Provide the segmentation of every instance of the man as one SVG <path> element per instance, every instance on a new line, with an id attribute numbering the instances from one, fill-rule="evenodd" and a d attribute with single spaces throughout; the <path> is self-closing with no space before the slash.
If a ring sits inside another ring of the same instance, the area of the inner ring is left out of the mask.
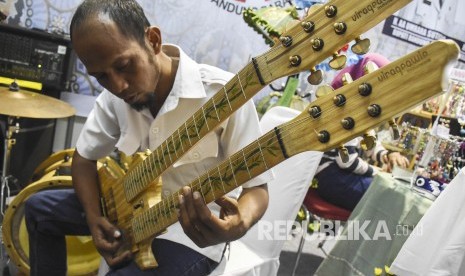
<path id="1" fill-rule="evenodd" d="M 108 155 L 116 148 L 128 155 L 147 148 L 154 149 L 166 139 L 233 76 L 215 67 L 195 63 L 178 46 L 162 44 L 160 29 L 150 25 L 141 8 L 135 0 L 86 0 L 77 9 L 73 17 L 70 28 L 73 47 L 90 75 L 94 76 L 105 89 L 98 98 L 77 142 L 72 166 L 73 190 L 45 191 L 30 197 L 26 203 L 25 216 L 30 238 L 30 253 L 31 275 L 65 275 L 66 270 L 63 234 L 83 235 L 90 233 L 97 249 L 112 269 L 108 275 L 207 275 L 217 266 L 222 257 L 226 242 L 240 238 L 265 212 L 268 202 L 267 182 L 273 178 L 271 173 L 264 174 L 246 183 L 238 199 L 231 197 L 222 197 L 207 207 L 198 192 L 193 193 L 189 187 L 184 187 L 206 170 L 240 149 L 259 136 L 258 120 L 252 101 L 247 103 L 201 141 L 189 152 L 163 173 L 163 195 L 168 195 L 182 188 L 183 193 L 179 198 L 179 222 L 168 228 L 167 233 L 157 237 L 151 246 L 159 265 L 156 269 L 140 271 L 134 262 L 126 265 L 131 259 L 131 252 L 116 253 L 121 245 L 122 233 L 103 216 L 100 209 L 96 160 Z"/>

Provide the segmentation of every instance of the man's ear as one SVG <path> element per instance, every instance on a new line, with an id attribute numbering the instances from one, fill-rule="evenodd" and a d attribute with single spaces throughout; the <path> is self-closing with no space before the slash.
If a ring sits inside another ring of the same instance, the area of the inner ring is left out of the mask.
<path id="1" fill-rule="evenodd" d="M 156 54 L 158 54 L 161 50 L 161 46 L 162 42 L 161 37 L 161 33 L 159 28 L 155 26 L 151 26 L 147 28 L 146 33 L 147 38 L 151 46 L 155 53 Z"/>

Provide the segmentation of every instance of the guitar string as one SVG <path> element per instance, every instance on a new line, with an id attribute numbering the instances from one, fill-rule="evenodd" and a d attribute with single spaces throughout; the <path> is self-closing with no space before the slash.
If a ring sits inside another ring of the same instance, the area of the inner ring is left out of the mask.
<path id="1" fill-rule="evenodd" d="M 177 206 L 176 199 L 179 195 L 179 191 L 177 191 L 166 198 L 161 202 L 160 203 L 162 204 L 156 204 L 160 207 L 157 208 L 161 208 L 165 206 L 164 202 L 168 202 L 168 206 L 169 204 L 170 201 L 173 202 L 173 205 L 170 205 L 176 207 Z M 335 110 L 342 108 L 332 105 L 331 104 L 328 110 L 323 111 L 326 112 L 330 113 Z M 201 185 L 199 181 L 199 184 L 190 184 L 191 188 L 195 190 L 196 189 Z M 301 121 L 297 120 L 289 124 L 291 125 L 301 123 L 299 122 Z M 305 118 L 299 120 L 309 119 L 312 120 L 316 120 L 316 118 L 305 117 Z M 332 95 L 328 95 L 326 96 L 329 97 L 324 101 L 322 101 L 322 105 L 327 100 L 331 100 L 329 98 Z M 361 98 L 362 96 L 357 93 L 352 97 L 356 97 Z M 205 178 L 205 175 L 203 175 L 198 178 Z M 336 91 L 331 93 L 332 94 L 336 95 Z M 314 102 L 314 104 L 318 104 L 318 102 Z M 349 104 L 353 103 L 350 100 Z M 209 175 L 207 175 L 207 180 L 209 177 Z M 247 146 L 246 148 L 243 150 L 247 150 Z M 347 105 L 347 100 L 346 103 Z"/>
<path id="2" fill-rule="evenodd" d="M 323 16 L 324 13 L 320 12 L 324 10 L 323 6 L 317 9 L 310 14 L 305 16 L 302 20 L 296 20 L 295 24 L 291 26 L 291 29 L 285 35 L 289 34 L 293 37 L 300 41 L 302 38 L 302 33 L 304 36 L 317 35 L 320 29 L 326 30 L 328 24 L 332 24 L 327 16 Z M 298 25 L 305 21 L 307 22 L 311 21 L 312 17 L 316 20 L 313 22 L 317 22 L 321 23 L 321 27 L 320 27 L 315 31 L 308 33 L 302 28 L 298 29 Z M 258 62 L 264 64 L 269 65 L 263 57 L 277 51 L 281 49 L 284 45 L 280 44 L 276 44 L 276 46 L 269 49 L 265 52 L 258 56 Z M 139 188 L 135 185 L 130 185 L 133 183 L 126 183 L 131 182 L 134 173 L 129 172 L 133 175 L 128 175 L 127 181 L 123 181 L 123 185 L 128 186 L 135 186 L 136 191 L 135 194 L 142 189 L 146 187 L 145 185 Z M 240 82 L 240 76 L 241 71 L 236 75 L 238 76 L 239 84 L 242 86 Z M 288 64 L 288 62 L 281 62 L 284 64 L 279 64 L 278 67 Z M 249 74 L 248 75 L 246 71 L 246 78 L 255 73 L 254 71 Z M 166 167 L 162 171 L 158 176 L 160 176 L 169 166 L 164 166 Z M 294 28 L 296 30 L 295 35 L 291 35 Z M 171 158 L 168 146 L 168 154 L 171 160 Z M 152 179 L 155 180 L 157 176 L 152 176 Z M 250 64 L 249 62 L 244 69 L 246 69 Z M 170 135 L 174 138 L 175 132 Z M 234 80 L 233 85 L 238 84 Z M 256 95 L 261 89 L 253 94 Z M 195 122 L 195 112 L 194 114 L 194 124 Z M 320 21 L 321 17 L 325 20 Z M 186 130 L 186 135 L 189 135 L 187 131 Z M 330 29 L 334 30 L 334 26 Z M 144 160 L 141 162 L 149 162 Z M 172 147 L 175 147 L 174 143 Z M 334 3 L 332 2 L 327 4 Z M 219 91 L 216 93 L 219 94 Z M 242 88 L 242 92 L 244 91 Z M 215 94 L 212 98 L 216 95 Z M 307 39 L 310 37 L 306 38 Z M 305 70 L 300 70 L 303 71 Z M 179 134 L 179 129 L 178 132 Z"/>
<path id="3" fill-rule="evenodd" d="M 286 124 L 278 126 L 279 129 L 283 131 L 282 140 L 289 136 L 294 132 L 300 131 L 304 129 L 309 127 L 302 123 L 306 121 L 311 122 L 318 119 L 310 116 L 305 116 L 305 117 L 297 119 Z M 189 184 L 194 191 L 200 189 L 202 197 L 203 195 L 202 187 L 207 184 L 202 184 L 199 179 L 206 179 L 210 177 L 210 173 L 215 174 L 214 170 L 219 170 L 220 167 L 225 166 L 226 169 L 229 166 L 225 162 L 231 162 L 231 158 L 226 158 L 220 165 L 210 169 L 205 173 L 198 177 L 196 181 L 194 181 Z M 159 209 L 158 213 L 161 214 L 162 212 L 161 210 L 162 208 L 166 210 L 166 205 L 168 206 L 168 210 L 166 213 L 170 213 L 169 211 L 172 207 L 177 208 L 179 207 L 177 198 L 179 197 L 181 191 L 177 191 L 164 199 L 159 203 L 155 205 L 153 210 Z M 257 139 L 241 150 L 236 153 L 240 153 L 240 152 L 249 154 L 256 149 L 255 143 L 259 142 L 260 138 L 264 138 L 270 132 L 268 132 L 261 137 Z M 327 111 L 324 111 L 329 113 L 341 107 L 337 107 L 332 105 Z M 264 143 L 277 139 L 273 134 L 269 139 L 264 141 Z M 261 154 L 261 150 L 251 155 Z M 276 145 L 276 143 L 280 143 L 275 141 L 269 145 Z M 358 93 L 354 96 L 362 97 Z M 237 160 L 243 157 L 237 156 L 236 155 Z M 328 97 L 323 103 L 329 99 Z M 209 182 L 208 185 L 212 185 Z M 349 104 L 353 103 L 351 101 Z M 266 167 L 266 162 L 264 162 Z M 363 111 L 359 111 L 360 113 Z M 169 206 L 173 206 L 170 208 Z M 237 187 L 237 181 L 236 184 Z M 223 187 L 224 190 L 224 184 Z"/>
<path id="4" fill-rule="evenodd" d="M 291 126 L 291 125 L 300 123 L 305 120 L 311 120 L 315 118 L 307 117 L 305 117 L 300 120 L 297 120 L 287 125 L 281 127 L 283 128 L 283 129 Z M 336 108 L 338 108 L 333 106 L 329 111 L 335 110 Z M 247 77 L 255 73 L 255 72 L 250 73 L 252 74 L 246 75 L 246 77 Z M 190 186 L 195 187 L 198 186 L 195 184 Z M 243 150 L 247 148 L 246 146 L 242 151 L 242 152 L 244 155 L 244 151 Z M 204 173 L 201 177 L 205 178 L 205 174 Z M 271 50 L 275 50 L 279 48 L 272 48 L 274 49 L 269 49 Z M 207 172 L 207 177 L 209 177 L 209 172 Z M 199 184 L 200 188 L 202 187 L 200 183 Z M 256 139 L 258 140 L 254 142 L 258 142 L 259 139 Z M 155 207 L 159 205 L 158 203 L 157 205 L 153 207 Z M 242 72 L 239 72 L 238 75 L 239 77 L 239 74 Z M 212 97 L 213 98 L 214 98 L 216 94 Z M 216 168 L 219 169 L 219 166 Z M 283 45 L 279 45 L 280 47 Z M 267 64 L 266 62 L 263 63 Z M 287 63 L 288 62 L 284 63 L 287 64 Z M 329 112 L 328 111 L 324 111 L 327 112 Z M 188 134 L 187 131 L 186 134 Z M 272 51 L 267 51 L 270 52 Z M 258 90 L 257 93 L 259 92 Z M 277 126 L 280 127 L 282 126 Z M 179 129 L 178 132 L 179 134 Z M 176 134 L 171 134 L 174 135 Z M 269 138 L 272 139 L 274 138 Z M 266 161 L 265 164 L 266 166 Z M 200 181 L 200 176 L 199 179 Z M 237 182 L 236 185 L 237 187 Z M 194 122 L 195 124 L 195 121 Z M 221 175 L 220 176 L 221 178 Z M 174 201 L 174 198 L 173 199 Z"/>
<path id="5" fill-rule="evenodd" d="M 297 21 L 291 29 L 295 28 L 297 31 L 293 37 L 299 40 L 303 39 L 301 38 L 302 34 L 306 36 L 312 35 L 308 33 L 302 28 L 298 29 L 297 26 L 303 22 L 308 20 L 315 15 L 315 19 L 318 19 L 318 16 L 322 14 L 316 12 L 315 10 L 312 14 L 308 15 L 302 20 Z M 269 49 L 265 52 L 257 57 L 257 61 L 259 65 L 269 65 L 264 57 L 273 53 L 281 49 L 284 45 L 280 44 L 276 44 L 276 46 Z M 139 186 L 130 181 L 135 177 L 139 175 L 134 176 L 135 173 L 131 173 L 127 179 L 129 180 L 123 182 L 123 185 L 127 186 L 133 186 L 132 188 L 135 189 L 135 195 L 142 189 L 146 187 L 146 184 L 141 187 Z M 237 82 L 235 79 L 230 86 L 233 86 L 237 84 L 241 85 L 241 89 L 245 98 L 244 90 L 240 81 L 240 76 L 242 69 L 237 75 Z M 247 70 L 245 77 L 246 78 L 252 75 L 256 74 L 256 72 Z M 288 61 L 284 62 L 283 63 L 281 59 L 278 63 L 277 68 L 288 64 Z M 326 29 L 329 22 L 323 22 L 321 25 L 321 29 Z M 244 68 L 244 70 L 248 68 L 252 63 L 248 63 Z M 167 153 L 171 159 L 170 151 L 167 143 L 168 152 Z M 170 166 L 165 166 L 165 169 L 157 176 L 160 176 L 162 172 L 166 170 Z M 256 94 L 262 89 L 254 92 L 251 98 Z M 174 137 L 176 135 L 174 131 L 170 136 Z M 157 177 L 152 175 L 151 177 L 154 181 Z M 198 112 L 195 112 L 193 116 L 194 122 L 195 125 L 195 114 Z M 142 163 L 148 162 L 150 160 L 144 161 L 143 159 Z M 221 88 L 212 98 L 219 93 Z M 205 115 L 204 112 L 203 114 L 199 114 L 199 116 Z M 189 135 L 187 131 L 185 135 Z M 174 143 L 173 147 L 176 151 Z M 126 188 L 130 190 L 132 187 Z M 311 32 L 316 34 L 318 32 Z M 289 34 L 293 34 L 290 31 Z M 274 80 L 279 79 L 278 77 Z M 216 112 L 215 106 L 213 106 L 215 109 Z M 326 19 L 326 17 L 322 17 Z M 270 73 L 269 71 L 266 73 Z M 269 67 L 264 66 L 267 68 Z M 229 84 L 230 82 L 226 83 Z M 207 122 L 207 120 L 204 121 Z M 300 70 L 303 71 L 305 70 Z M 178 132 L 179 134 L 179 129 Z"/>
<path id="6" fill-rule="evenodd" d="M 170 151 L 171 147 L 169 147 L 170 142 L 168 141 L 170 137 L 173 141 L 176 135 L 176 132 L 178 132 L 178 138 L 175 140 L 180 141 L 180 143 L 183 148 L 182 142 L 180 139 L 179 128 L 173 132 L 167 139 L 166 142 L 166 154 L 163 154 L 161 154 L 163 158 L 165 161 L 163 167 L 164 167 L 162 171 L 156 175 L 151 175 L 151 177 L 150 178 L 154 180 L 164 172 L 173 162 L 172 160 Z M 131 182 L 135 176 L 140 178 L 140 175 L 136 172 L 134 171 L 129 173 L 129 176 L 127 182 L 124 182 L 126 187 L 132 187 L 133 195 L 136 195 L 138 191 L 139 191 L 146 187 L 147 184 L 143 186 L 138 185 L 133 182 Z M 224 87 L 229 84 L 229 86 L 233 86 L 240 82 L 240 75 L 241 73 L 245 73 L 247 78 L 248 76 L 255 75 L 256 72 L 251 70 L 247 70 L 243 72 L 242 71 L 237 74 L 238 78 L 234 78 L 233 82 L 228 82 Z M 207 123 L 203 109 L 203 105 L 202 107 L 202 112 L 197 112 L 201 110 L 200 109 L 195 112 L 192 117 L 192 121 L 195 127 L 196 125 L 197 127 L 196 119 L 201 119 L 202 117 L 205 119 L 205 123 Z M 162 160 L 156 159 L 158 160 L 154 160 L 155 155 L 153 157 L 147 160 L 148 161 L 144 160 L 141 162 L 146 164 L 150 162 L 149 161 L 155 162 L 156 161 L 160 162 Z M 259 66 L 264 67 L 265 64 L 269 64 L 265 60 L 261 58 L 258 62 Z M 213 103 L 215 102 L 214 100 L 215 96 L 219 95 L 221 90 L 225 89 L 223 88 L 211 97 Z M 165 155 L 167 154 L 169 157 L 171 162 L 172 163 L 168 164 L 166 162 Z M 282 62 L 278 62 L 278 66 L 283 66 L 288 63 L 286 62 L 280 61 Z M 263 88 L 252 94 L 249 100 L 253 98 L 253 96 L 259 92 L 259 91 L 263 89 Z M 174 142 L 172 143 L 172 147 L 176 152 L 176 146 Z M 189 139 L 191 138 L 189 134 L 187 128 L 186 131 L 185 135 L 187 135 Z M 241 86 L 241 90 L 243 93 L 245 98 L 245 96 L 244 91 L 241 83 L 239 83 Z M 217 112 L 217 106 L 213 105 L 212 107 L 214 108 L 215 112 Z M 158 155 L 158 151 L 160 151 L 160 146 L 155 149 L 156 150 Z M 197 133 L 198 134 L 198 130 L 196 126 L 195 128 Z M 165 151 L 165 149 L 161 149 L 162 153 Z M 250 63 L 249 63 L 245 69 L 250 66 Z M 198 138 L 203 138 L 198 135 L 197 135 Z M 277 50 L 279 47 L 273 49 Z M 227 93 L 230 91 L 224 91 Z M 210 99 L 209 101 L 206 102 L 210 102 Z M 282 47 L 282 45 L 279 46 Z M 188 121 L 190 120 L 189 118 Z M 193 124 L 188 124 L 191 125 Z M 128 183 L 130 184 L 125 184 Z"/>
<path id="7" fill-rule="evenodd" d="M 283 47 L 285 47 L 281 44 L 276 44 L 276 46 L 269 49 L 257 57 L 257 61 L 263 65 L 267 65 L 268 63 L 264 57 L 263 59 L 264 56 L 269 55 L 279 50 Z M 313 15 L 317 15 L 315 16 L 318 17 L 317 11 L 313 11 L 315 12 L 311 14 L 306 16 L 303 20 L 299 20 L 292 28 L 296 28 L 296 34 L 293 36 L 296 37 L 303 35 L 301 34 L 307 35 L 305 36 L 310 35 L 310 34 L 304 31 L 303 28 L 300 29 L 296 26 L 303 22 L 310 19 Z M 240 76 L 241 71 L 239 71 L 237 75 L 238 77 L 238 81 L 236 80 L 233 81 L 231 86 L 233 86 L 239 82 L 240 85 Z M 256 72 L 254 71 L 247 71 L 245 77 L 246 78 L 252 75 L 256 74 Z M 250 61 L 244 68 L 245 69 L 250 65 L 251 65 Z M 285 65 L 289 63 L 287 62 L 283 62 L 283 64 L 278 64 L 281 65 Z M 325 28 L 327 27 L 323 24 L 322 23 L 323 27 L 321 28 Z M 218 91 L 212 98 L 216 95 L 221 91 Z M 173 137 L 175 135 L 174 131 L 173 133 Z M 260 92 L 258 91 L 253 94 Z M 303 71 L 305 70 L 300 70 Z"/>
<path id="8" fill-rule="evenodd" d="M 332 105 L 330 106 L 332 107 L 328 108 L 330 109 L 324 112 L 330 112 L 340 107 L 336 107 Z M 179 192 L 175 192 L 175 193 L 171 195 L 172 199 L 171 201 L 175 202 L 175 197 L 177 193 L 179 196 Z M 194 189 L 197 188 L 197 185 L 192 185 L 190 186 Z M 361 96 L 359 94 L 355 94 L 359 97 Z M 169 198 L 167 198 L 167 199 L 169 203 Z M 212 97 L 213 98 L 215 95 Z M 178 204 L 173 204 L 176 205 Z M 315 104 L 317 104 L 316 102 Z M 295 123 L 297 123 L 296 121 Z M 162 201 L 161 203 L 163 203 Z"/>
<path id="9" fill-rule="evenodd" d="M 214 176 L 214 171 L 220 169 L 223 165 L 227 169 L 226 163 L 231 161 L 231 159 L 235 157 L 234 161 L 240 160 L 245 152 L 253 154 L 249 157 L 254 157 L 261 154 L 260 151 L 253 153 L 257 147 L 254 144 L 261 138 L 259 138 L 235 154 L 235 156 L 230 157 L 225 160 L 218 166 L 212 168 L 198 177 L 196 181 L 191 182 L 189 185 L 195 190 L 200 190 L 202 193 L 202 186 L 211 185 L 210 181 L 203 183 L 199 180 L 202 179 L 206 180 L 210 178 L 210 171 Z M 150 213 L 155 213 L 158 219 L 157 222 L 160 219 L 158 214 L 162 215 L 162 208 L 166 211 L 164 214 L 170 214 L 170 205 L 175 208 L 179 208 L 177 197 L 180 195 L 179 190 L 172 195 L 150 209 L 146 213 L 148 217 Z M 303 124 L 305 121 L 310 122 L 316 119 L 309 116 L 293 121 L 286 125 L 280 127 L 280 129 L 284 135 L 283 139 L 292 134 L 289 132 L 295 132 L 309 127 L 307 125 Z M 146 229 L 149 231 L 156 233 L 164 229 L 163 225 L 155 224 L 156 229 Z M 266 141 L 272 141 L 269 146 L 280 144 L 279 143 L 274 135 L 273 135 Z M 214 195 L 215 192 L 211 186 L 211 190 Z M 168 205 L 168 212 L 166 209 L 166 202 Z M 268 131 L 263 137 L 270 134 Z M 264 159 L 265 166 L 267 166 L 265 161 Z M 231 172 L 234 174 L 231 167 Z M 203 193 L 200 194 L 205 197 Z M 251 175 L 249 180 L 252 178 Z M 247 162 L 245 164 L 247 167 Z"/>
<path id="10" fill-rule="evenodd" d="M 269 65 L 269 64 L 265 58 L 264 59 L 265 56 L 277 51 L 284 47 L 282 44 L 277 44 L 276 47 L 273 47 L 269 49 L 264 53 L 257 57 L 257 63 L 260 67 L 264 66 L 264 68 L 268 68 L 269 67 L 263 65 Z M 256 74 L 256 72 L 252 70 L 247 70 L 247 68 L 252 64 L 248 63 L 237 75 L 237 81 L 235 78 L 231 85 L 230 81 L 222 88 L 224 89 L 229 83 L 233 88 L 237 83 L 238 80 L 239 81 L 239 85 L 241 85 L 241 90 L 245 98 L 244 90 L 240 81 L 240 75 L 245 69 L 245 78 L 246 78 L 252 75 Z M 294 36 L 298 38 L 303 34 L 307 36 L 311 35 L 306 32 L 302 29 L 298 29 L 298 30 Z M 315 10 L 314 14 L 308 15 L 305 19 L 301 21 L 296 23 L 292 28 L 297 28 L 297 25 L 305 20 L 307 20 L 313 16 L 315 13 L 318 17 L 318 15 Z M 281 58 L 277 63 L 278 63 L 277 67 L 288 65 L 288 61 L 284 62 L 283 62 Z M 216 94 L 211 97 L 213 103 L 213 107 L 215 110 L 217 113 L 217 109 L 215 105 L 214 99 L 216 95 L 220 93 L 220 91 L 219 90 Z M 196 117 L 195 116 L 197 112 L 193 114 L 193 121 L 196 127 L 196 122 L 195 121 Z M 205 120 L 205 124 L 207 121 L 205 117 L 205 113 L 203 112 L 204 113 L 197 115 L 199 116 L 203 116 Z M 166 165 L 164 170 L 162 170 L 162 172 L 158 174 L 160 176 L 169 166 Z M 176 131 L 171 134 L 173 141 L 176 134 Z M 170 149 L 167 143 L 168 152 L 167 150 L 167 152 L 171 160 L 171 156 L 169 152 Z M 321 29 L 325 29 L 327 23 L 321 25 L 324 27 Z M 186 129 L 186 134 L 189 138 L 189 134 L 187 130 Z M 178 135 L 180 139 L 179 129 L 177 129 Z M 173 143 L 173 147 L 176 151 L 174 141 Z M 254 96 L 257 92 L 258 93 L 261 89 L 254 93 Z M 157 178 L 152 176 L 152 180 L 153 179 Z M 227 91 L 225 91 L 226 93 L 226 97 L 227 95 Z M 181 141 L 181 146 L 183 147 L 182 143 Z M 203 110 L 203 105 L 202 107 L 202 112 Z M 219 119 L 218 116 L 217 114 L 217 118 Z M 266 73 L 270 73 L 269 71 Z M 198 132 L 197 127 L 196 129 Z M 201 137 L 198 138 L 201 139 Z M 145 161 L 144 159 L 143 162 Z"/>

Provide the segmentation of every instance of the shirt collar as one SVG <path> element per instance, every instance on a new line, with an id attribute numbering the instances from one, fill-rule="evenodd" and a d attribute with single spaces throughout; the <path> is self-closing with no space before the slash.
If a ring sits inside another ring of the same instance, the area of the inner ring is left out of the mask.
<path id="1" fill-rule="evenodd" d="M 172 58 L 179 58 L 179 63 L 172 89 L 160 111 L 159 115 L 173 110 L 177 105 L 180 98 L 203 98 L 207 96 L 203 84 L 199 69 L 199 65 L 186 54 L 177 46 L 170 44 L 163 44 L 163 51 Z"/>

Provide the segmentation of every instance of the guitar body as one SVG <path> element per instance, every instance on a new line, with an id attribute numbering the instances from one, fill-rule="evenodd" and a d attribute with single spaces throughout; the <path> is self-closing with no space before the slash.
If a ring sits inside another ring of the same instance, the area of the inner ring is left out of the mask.
<path id="1" fill-rule="evenodd" d="M 118 226 L 125 241 L 125 246 L 120 250 L 129 250 L 133 253 L 135 262 L 143 269 L 153 268 L 158 266 L 151 249 L 151 242 L 153 238 L 148 239 L 138 243 L 133 240 L 132 219 L 136 216 L 147 210 L 161 201 L 162 182 L 160 177 L 148 185 L 146 191 L 135 198 L 130 202 L 127 201 L 122 182 L 124 178 L 125 174 L 124 170 L 112 167 L 107 165 L 102 165 L 98 170 L 98 174 L 100 182 L 101 201 L 101 205 L 104 215 L 108 218 L 111 223 Z M 146 158 L 146 154 L 142 153 L 135 153 L 130 169 L 136 166 Z"/>

